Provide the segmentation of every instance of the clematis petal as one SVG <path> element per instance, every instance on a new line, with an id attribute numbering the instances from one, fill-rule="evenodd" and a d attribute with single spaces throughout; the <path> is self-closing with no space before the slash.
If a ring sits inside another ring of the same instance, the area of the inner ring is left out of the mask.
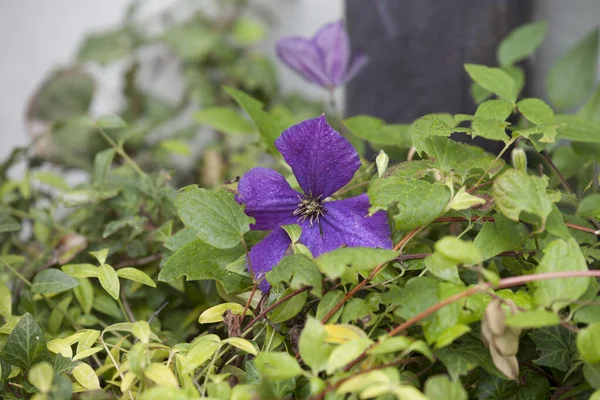
<path id="1" fill-rule="evenodd" d="M 388 249 L 392 248 L 392 242 L 390 236 L 390 229 L 388 224 L 387 215 L 384 211 L 380 211 L 369 217 L 368 212 L 370 205 L 367 194 L 351 198 L 325 203 L 325 215 L 320 219 L 324 244 L 323 251 L 327 252 L 338 248 L 344 245 L 348 247 L 376 247 Z"/>
<path id="2" fill-rule="evenodd" d="M 347 184 L 361 165 L 360 159 L 357 152 L 351 144 L 328 124 L 324 115 L 304 121 L 285 130 L 274 143 L 286 161 L 290 165 L 299 184 L 306 194 L 326 198 Z"/>
<path id="3" fill-rule="evenodd" d="M 277 265 L 290 249 L 291 241 L 286 231 L 279 227 L 271 232 L 260 242 L 253 246 L 249 253 L 249 257 L 255 277 L 256 281 L 260 281 L 264 277 L 267 272 L 271 271 L 273 267 Z M 266 292 L 270 287 L 269 283 L 264 280 L 258 284 L 261 291 Z"/>
<path id="4" fill-rule="evenodd" d="M 250 216 L 255 218 L 255 223 L 251 225 L 251 229 L 260 230 L 271 230 L 285 223 L 291 223 L 290 220 L 294 211 L 297 207 L 299 202 L 299 193 L 292 189 L 283 176 L 271 169 L 260 167 L 256 167 L 245 173 L 238 185 L 238 193 L 235 198 L 237 202 L 245 205 L 245 213 Z"/>
<path id="5" fill-rule="evenodd" d="M 328 87 L 332 85 L 325 72 L 323 56 L 318 47 L 311 41 L 301 37 L 290 37 L 279 40 L 276 45 L 276 52 L 281 61 L 309 81 L 324 87 Z"/>
<path id="6" fill-rule="evenodd" d="M 340 21 L 328 24 L 321 28 L 316 34 L 313 41 L 320 50 L 323 55 L 324 65 L 325 71 L 331 83 L 335 86 L 342 84 L 344 82 L 350 56 L 350 47 L 349 38 L 344 26 L 344 21 Z"/>
<path id="7" fill-rule="evenodd" d="M 323 253 L 323 238 L 321 235 L 319 224 L 317 223 L 310 225 L 309 221 L 305 221 L 299 224 L 302 229 L 302 234 L 300 238 L 299 242 L 304 245 L 310 250 L 313 257 L 317 257 Z"/>
<path id="8" fill-rule="evenodd" d="M 368 63 L 369 59 L 367 55 L 363 53 L 355 53 L 352 58 L 343 81 L 342 83 L 346 83 L 356 76 L 364 66 Z"/>

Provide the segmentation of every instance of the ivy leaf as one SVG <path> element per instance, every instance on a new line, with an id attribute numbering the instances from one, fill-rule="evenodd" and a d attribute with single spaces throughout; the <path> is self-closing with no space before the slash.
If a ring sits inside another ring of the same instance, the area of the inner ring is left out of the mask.
<path id="1" fill-rule="evenodd" d="M 443 214 L 446 207 L 452 196 L 448 187 L 440 183 L 432 183 L 416 180 L 406 180 L 394 177 L 375 180 L 368 190 L 368 194 L 372 206 L 369 212 L 373 213 L 379 210 L 386 209 L 391 205 L 395 206 L 390 212 L 396 222 L 396 228 L 400 230 L 408 230 L 413 228 L 427 225 Z"/>
<path id="2" fill-rule="evenodd" d="M 28 370 L 33 365 L 42 361 L 47 361 L 51 358 L 46 346 L 46 341 L 42 330 L 29 313 L 25 313 L 7 338 L 0 352 L 0 358 L 12 365 L 19 367 L 24 370 Z"/>
<path id="3" fill-rule="evenodd" d="M 539 357 L 534 362 L 539 365 L 554 368 L 564 372 L 570 368 L 572 355 L 575 350 L 575 336 L 573 332 L 559 325 L 557 326 L 542 328 L 534 330 L 530 335 L 536 346 Z"/>
<path id="4" fill-rule="evenodd" d="M 400 147 L 410 147 L 412 144 L 410 134 L 410 125 L 406 124 L 386 124 L 383 120 L 373 117 L 365 115 L 359 115 L 344 120 L 343 123 L 353 135 L 370 142 L 374 144 L 399 146 Z"/>
<path id="5" fill-rule="evenodd" d="M 254 365 L 261 375 L 264 378 L 271 381 L 279 381 L 293 378 L 299 375 L 303 372 L 295 358 L 288 353 L 280 352 L 271 352 L 267 353 L 259 353 L 254 360 Z"/>
<path id="6" fill-rule="evenodd" d="M 194 116 L 195 120 L 200 123 L 207 125 L 220 132 L 233 135 L 248 135 L 254 133 L 255 131 L 253 124 L 247 120 L 238 113 L 232 109 L 227 107 L 213 107 L 199 110 Z"/>
<path id="7" fill-rule="evenodd" d="M 18 231 L 21 227 L 18 221 L 13 218 L 9 215 L 4 213 L 0 213 L 0 233 Z"/>
<path id="8" fill-rule="evenodd" d="M 35 277 L 31 289 L 34 293 L 47 294 L 63 292 L 79 285 L 79 283 L 75 278 L 60 270 L 54 268 L 50 268 L 39 272 Z"/>
<path id="9" fill-rule="evenodd" d="M 497 59 L 501 66 L 511 65 L 523 60 L 535 52 L 536 49 L 540 46 L 546 35 L 548 24 L 544 21 L 538 21 L 521 25 L 512 30 L 501 42 L 497 51 Z"/>
<path id="10" fill-rule="evenodd" d="M 518 390 L 516 381 L 508 380 L 490 374 L 486 372 L 482 372 L 479 376 L 479 381 L 477 387 L 477 395 L 479 400 L 505 400 L 514 398 Z"/>
<path id="11" fill-rule="evenodd" d="M 535 289 L 534 298 L 538 304 L 547 307 L 552 307 L 553 311 L 557 311 L 579 298 L 586 292 L 591 278 L 585 277 L 576 277 L 574 278 L 568 278 L 541 280 L 534 283 Z M 561 239 L 555 240 L 548 244 L 544 250 L 544 255 L 536 269 L 535 273 L 546 273 L 566 271 L 588 271 L 587 264 L 577 242 L 572 238 L 566 241 Z"/>
<path id="12" fill-rule="evenodd" d="M 479 249 L 483 260 L 491 258 L 505 251 L 513 250 L 520 244 L 526 233 L 525 227 L 518 223 L 510 220 L 502 214 L 496 214 L 493 221 L 484 222 L 483 226 L 473 241 L 474 245 Z"/>
<path id="13" fill-rule="evenodd" d="M 550 398 L 550 385 L 547 379 L 543 376 L 532 370 L 526 370 L 522 381 L 526 383 L 518 386 L 516 400 L 546 400 Z"/>
<path id="14" fill-rule="evenodd" d="M 196 280 L 211 279 L 220 281 L 227 292 L 243 289 L 245 286 L 244 282 L 251 282 L 242 276 L 226 270 L 226 266 L 236 260 L 243 251 L 240 246 L 228 249 L 219 249 L 211 246 L 198 239 L 183 246 L 167 259 L 158 276 L 158 280 L 164 282 L 172 282 L 185 274 L 187 280 Z"/>
<path id="15" fill-rule="evenodd" d="M 551 101 L 558 109 L 562 110 L 582 103 L 591 93 L 595 86 L 596 76 L 596 69 L 598 56 L 599 32 L 597 27 L 584 37 L 577 43 L 559 57 L 552 66 L 547 76 L 546 81 L 547 92 Z"/>
<path id="16" fill-rule="evenodd" d="M 495 94 L 500 98 L 505 100 L 512 104 L 515 104 L 518 92 L 515 82 L 506 72 L 498 68 L 490 68 L 482 65 L 470 64 L 466 64 L 465 69 L 473 81 Z"/>
<path id="17" fill-rule="evenodd" d="M 554 200 L 547 195 L 546 190 L 548 183 L 547 177 L 542 177 L 532 176 L 523 171 L 515 169 L 510 169 L 505 172 L 494 181 L 492 192 L 496 207 L 507 217 L 514 221 L 519 221 L 519 217 L 523 218 L 522 212 L 531 214 L 538 217 L 542 227 L 545 226 L 546 220 L 551 211 Z"/>
<path id="18" fill-rule="evenodd" d="M 322 275 L 314 262 L 306 256 L 301 254 L 294 254 L 283 258 L 278 265 L 274 267 L 271 271 L 265 275 L 269 283 L 274 286 L 281 282 L 287 283 L 292 290 L 300 289 L 306 286 L 312 286 L 311 293 L 317 297 L 321 297 L 322 287 Z"/>
<path id="19" fill-rule="evenodd" d="M 249 231 L 249 223 L 255 222 L 253 218 L 246 216 L 242 208 L 234 199 L 233 194 L 224 190 L 212 191 L 192 185 L 185 188 L 179 192 L 175 203 L 179 215 L 186 226 L 194 229 L 201 240 L 215 247 L 223 249 L 233 247 L 239 244 L 244 234 Z"/>

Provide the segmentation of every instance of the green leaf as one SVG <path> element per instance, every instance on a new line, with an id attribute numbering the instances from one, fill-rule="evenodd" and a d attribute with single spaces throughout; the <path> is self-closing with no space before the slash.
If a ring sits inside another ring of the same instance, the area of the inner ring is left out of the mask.
<path id="1" fill-rule="evenodd" d="M 424 393 L 429 400 L 468 400 L 468 396 L 466 391 L 461 384 L 460 381 L 451 381 L 446 375 L 436 375 L 427 379 L 424 388 Z"/>
<path id="2" fill-rule="evenodd" d="M 577 214 L 583 217 L 600 219 L 600 194 L 596 193 L 587 196 L 583 198 L 579 205 L 577 210 Z"/>
<path id="3" fill-rule="evenodd" d="M 254 365 L 261 375 L 264 378 L 271 381 L 279 381 L 293 378 L 299 375 L 303 372 L 295 358 L 288 353 L 278 352 L 272 352 L 268 353 L 259 353 L 254 360 Z"/>
<path id="4" fill-rule="evenodd" d="M 262 40 L 265 36 L 266 30 L 263 24 L 244 16 L 238 18 L 233 27 L 232 34 L 237 43 L 243 46 L 246 46 L 254 44 Z"/>
<path id="5" fill-rule="evenodd" d="M 119 300 L 120 286 L 118 276 L 116 272 L 113 267 L 107 264 L 103 264 L 99 267 L 98 274 L 98 278 L 101 285 L 111 297 L 118 301 Z"/>
<path id="6" fill-rule="evenodd" d="M 90 252 L 90 254 L 96 258 L 99 264 L 105 264 L 107 256 L 108 256 L 108 250 L 107 248 L 103 248 L 105 249 Z"/>
<path id="7" fill-rule="evenodd" d="M 198 322 L 202 324 L 207 323 L 212 323 L 219 322 L 223 321 L 223 315 L 227 310 L 234 314 L 241 315 L 244 311 L 244 307 L 238 303 L 223 303 L 205 310 L 199 317 Z M 247 309 L 246 314 L 248 315 L 252 315 L 251 311 Z"/>
<path id="8" fill-rule="evenodd" d="M 144 376 L 157 385 L 178 388 L 179 383 L 173 372 L 173 370 L 165 365 L 158 363 L 152 363 L 144 369 Z"/>
<path id="9" fill-rule="evenodd" d="M 98 377 L 92 368 L 92 367 L 84 363 L 80 363 L 73 369 L 72 374 L 76 381 L 84 388 L 91 391 L 101 389 Z"/>
<path id="10" fill-rule="evenodd" d="M 448 137 L 455 132 L 469 132 L 472 130 L 465 128 L 457 127 L 458 122 L 451 114 L 429 114 L 418 119 L 411 125 L 410 130 L 412 142 L 418 154 L 421 155 L 423 151 L 427 151 L 424 141 L 433 137 Z"/>
<path id="11" fill-rule="evenodd" d="M 517 392 L 517 382 L 498 377 L 485 372 L 482 372 L 479 376 L 479 381 L 477 387 L 477 399 L 482 400 L 502 400 L 513 399 Z"/>
<path id="12" fill-rule="evenodd" d="M 349 341 L 338 346 L 332 351 L 328 358 L 326 370 L 328 374 L 330 374 L 344 367 L 356 359 L 371 345 L 372 341 L 367 338 L 361 338 Z"/>
<path id="13" fill-rule="evenodd" d="M 396 228 L 400 230 L 407 230 L 427 225 L 443 214 L 446 207 L 452 196 L 447 186 L 439 183 L 432 184 L 426 181 L 412 180 L 407 181 L 400 178 L 392 177 L 375 180 L 368 189 L 368 194 L 372 206 L 369 212 L 373 213 L 381 209 L 386 210 L 390 205 L 394 205 L 390 212 L 396 222 Z"/>
<path id="14" fill-rule="evenodd" d="M 454 236 L 445 236 L 436 242 L 434 246 L 435 250 L 444 257 L 458 264 L 474 265 L 482 262 L 483 260 L 478 248 L 472 243 L 467 241 L 462 240 Z"/>
<path id="15" fill-rule="evenodd" d="M 386 124 L 383 120 L 373 117 L 365 115 L 358 115 L 344 120 L 343 123 L 353 135 L 370 142 L 374 144 L 385 145 L 390 145 L 402 147 L 411 147 L 410 125 L 406 124 Z"/>
<path id="16" fill-rule="evenodd" d="M 568 139 L 576 142 L 589 143 L 600 143 L 600 122 L 586 120 L 578 116 L 563 114 L 555 115 L 555 121 L 565 126 L 558 128 L 558 139 Z"/>
<path id="17" fill-rule="evenodd" d="M 94 160 L 94 166 L 93 179 L 94 185 L 101 189 L 105 189 L 105 182 L 106 176 L 112 164 L 115 154 L 115 150 L 111 148 L 112 149 L 107 149 L 96 154 Z"/>
<path id="18" fill-rule="evenodd" d="M 0 316 L 7 317 L 12 316 L 12 295 L 10 290 L 6 284 L 0 281 Z"/>
<path id="19" fill-rule="evenodd" d="M 74 288 L 74 294 L 82 309 L 85 314 L 90 314 L 94 301 L 94 292 L 93 287 L 89 280 L 84 278 L 78 278 L 79 285 Z"/>
<path id="20" fill-rule="evenodd" d="M 523 60 L 533 54 L 543 41 L 547 31 L 548 24 L 544 21 L 538 21 L 521 25 L 513 29 L 501 42 L 497 51 L 497 58 L 501 66 L 511 65 Z"/>
<path id="21" fill-rule="evenodd" d="M 520 384 L 517 389 L 517 393 L 516 400 L 546 400 L 550 398 L 550 385 L 548 381 L 545 377 L 533 370 L 527 370 L 524 372 L 523 381 L 526 384 Z"/>
<path id="22" fill-rule="evenodd" d="M 44 334 L 39 326 L 34 320 L 30 313 L 26 313 L 14 328 L 6 340 L 0 352 L 0 358 L 12 365 L 19 367 L 24 370 L 28 370 L 33 365 L 39 362 L 49 360 L 49 353 L 46 347 L 46 342 Z"/>
<path id="23" fill-rule="evenodd" d="M 494 181 L 492 192 L 496 207 L 508 218 L 515 221 L 519 221 L 519 217 L 523 218 L 523 212 L 537 216 L 542 227 L 545 225 L 547 217 L 551 213 L 554 200 L 547 195 L 546 190 L 548 183 L 548 179 L 544 177 L 531 176 L 521 170 L 509 169 L 501 175 Z"/>
<path id="24" fill-rule="evenodd" d="M 211 29 L 208 23 L 198 19 L 193 19 L 183 24 L 176 24 L 163 35 L 163 39 L 174 52 L 185 61 L 196 61 L 205 58 L 219 43 L 220 37 L 216 30 Z"/>
<path id="25" fill-rule="evenodd" d="M 521 100 L 517 103 L 518 110 L 531 122 L 537 125 L 541 125 L 550 123 L 554 123 L 554 111 L 543 101 L 539 99 L 535 98 L 529 98 Z"/>
<path id="26" fill-rule="evenodd" d="M 473 241 L 474 245 L 479 249 L 483 260 L 491 258 L 505 251 L 514 250 L 522 241 L 526 233 L 525 227 L 518 223 L 510 220 L 501 214 L 496 214 L 493 221 L 484 222 L 483 226 Z"/>
<path id="27" fill-rule="evenodd" d="M 274 309 L 270 314 L 270 319 L 272 323 L 277 324 L 284 322 L 296 316 L 302 309 L 305 303 L 307 298 L 307 292 L 303 292 L 285 301 Z M 281 292 L 280 299 L 294 292 L 294 289 L 288 288 L 282 294 Z"/>
<path id="28" fill-rule="evenodd" d="M 534 295 L 536 302 L 540 305 L 547 307 L 552 307 L 553 310 L 557 311 L 579 298 L 586 292 L 591 278 L 585 277 L 577 277 L 575 278 L 566 278 L 542 280 L 535 282 L 535 291 Z M 545 254 L 534 272 L 538 274 L 567 271 L 588 271 L 587 264 L 577 242 L 572 238 L 567 241 L 561 239 L 555 240 L 548 244 L 543 252 Z"/>
<path id="29" fill-rule="evenodd" d="M 252 97 L 236 89 L 229 87 L 224 87 L 224 89 L 248 114 L 254 123 L 262 137 L 264 145 L 271 153 L 276 155 L 279 154 L 274 145 L 274 141 L 280 136 L 281 132 L 288 127 L 284 122 L 263 110 L 264 104 Z"/>
<path id="30" fill-rule="evenodd" d="M 477 109 L 472 124 L 473 131 L 472 137 L 480 136 L 492 140 L 497 140 L 506 142 L 510 139 L 506 133 L 505 129 L 508 124 L 504 121 L 511 115 L 513 107 L 511 103 L 503 100 L 489 100 L 480 104 Z"/>
<path id="31" fill-rule="evenodd" d="M 0 233 L 17 231 L 21 229 L 20 223 L 9 215 L 4 213 L 0 213 Z"/>
<path id="32" fill-rule="evenodd" d="M 40 272 L 35 276 L 31 290 L 35 293 L 45 294 L 58 293 L 68 290 L 75 287 L 79 284 L 76 279 L 62 271 L 54 268 L 50 268 Z"/>
<path id="33" fill-rule="evenodd" d="M 316 264 L 310 259 L 304 255 L 300 254 L 294 254 L 283 258 L 271 271 L 266 274 L 267 279 L 269 283 L 274 286 L 281 282 L 285 282 L 293 290 L 301 289 L 306 286 L 312 286 L 311 293 L 318 297 L 321 297 L 322 287 L 322 276 Z"/>
<path id="34" fill-rule="evenodd" d="M 145 273 L 135 268 L 128 267 L 122 268 L 117 271 L 117 276 L 121 278 L 130 280 L 138 282 L 151 287 L 156 287 L 156 283 Z"/>
<path id="35" fill-rule="evenodd" d="M 505 100 L 512 104 L 515 104 L 517 98 L 518 92 L 515 82 L 506 72 L 498 68 L 490 68 L 482 65 L 470 64 L 466 64 L 465 69 L 473 81 Z"/>
<path id="36" fill-rule="evenodd" d="M 582 371 L 586 381 L 592 388 L 596 389 L 600 389 L 600 364 L 593 365 L 586 363 L 583 367 Z"/>
<path id="37" fill-rule="evenodd" d="M 227 265 L 237 260 L 242 252 L 241 246 L 228 249 L 218 249 L 207 244 L 200 240 L 194 240 L 179 249 L 167 259 L 158 276 L 158 280 L 164 282 L 171 282 L 185 275 L 187 280 L 198 280 L 211 279 L 220 281 L 228 293 L 244 287 L 244 282 L 251 284 L 250 280 L 243 277 L 226 269 Z"/>
<path id="38" fill-rule="evenodd" d="M 539 365 L 554 368 L 564 372 L 568 370 L 571 364 L 571 358 L 575 348 L 575 335 L 569 330 L 559 325 L 557 326 L 542 328 L 534 330 L 530 335 L 536 346 L 539 357 L 534 362 Z"/>
<path id="39" fill-rule="evenodd" d="M 54 378 L 54 371 L 52 365 L 48 362 L 45 361 L 35 364 L 29 371 L 27 376 L 30 383 L 38 390 L 42 393 L 46 394 L 52 389 L 52 385 Z"/>
<path id="40" fill-rule="evenodd" d="M 334 279 L 346 274 L 349 270 L 355 273 L 362 273 L 370 271 L 379 265 L 391 261 L 399 255 L 398 251 L 373 248 L 353 247 L 343 247 L 321 255 L 315 261 L 319 269 L 329 277 Z"/>
<path id="41" fill-rule="evenodd" d="M 229 337 L 231 338 L 223 339 L 222 343 L 231 345 L 249 354 L 256 355 L 258 354 L 257 350 L 254 344 L 248 340 L 242 338 L 236 337 Z"/>
<path id="42" fill-rule="evenodd" d="M 576 344 L 580 355 L 587 363 L 594 364 L 600 363 L 600 349 L 598 345 L 600 342 L 600 323 L 592 323 L 585 328 L 580 330 L 577 335 Z"/>
<path id="43" fill-rule="evenodd" d="M 239 114 L 239 113 L 228 107 L 214 107 L 199 110 L 194 116 L 195 120 L 200 123 L 205 124 L 220 132 L 233 135 L 248 135 L 254 133 L 255 131 L 254 125 Z"/>
<path id="44" fill-rule="evenodd" d="M 495 367 L 490 357 L 489 352 L 479 340 L 467 335 L 457 343 L 435 350 L 435 354 L 445 366 L 452 380 L 457 380 L 462 376 L 467 374 L 471 371 L 480 366 L 487 372 L 499 377 L 504 377 Z"/>
<path id="45" fill-rule="evenodd" d="M 520 328 L 537 328 L 557 325 L 561 323 L 560 318 L 553 312 L 543 309 L 536 309 L 538 310 L 521 312 L 512 315 L 508 315 L 505 319 L 505 323 L 510 326 Z"/>
<path id="46" fill-rule="evenodd" d="M 298 345 L 300 354 L 304 363 L 310 367 L 315 375 L 326 368 L 328 358 L 333 349 L 332 346 L 325 343 L 327 333 L 319 320 L 309 316 L 304 327 L 301 332 Z"/>
<path id="47" fill-rule="evenodd" d="M 135 43 L 134 39 L 127 30 L 119 30 L 87 35 L 84 41 L 80 46 L 78 50 L 77 59 L 80 62 L 87 62 L 92 61 L 104 65 L 108 64 L 128 55 L 133 51 Z"/>
<path id="48" fill-rule="evenodd" d="M 598 27 L 585 36 L 556 60 L 548 73 L 546 80 L 546 87 L 550 100 L 558 109 L 562 110 L 582 103 L 592 92 L 595 85 L 596 77 L 596 70 L 598 55 Z"/>
<path id="49" fill-rule="evenodd" d="M 404 319 L 409 319 L 430 307 L 436 304 L 439 300 L 437 282 L 435 279 L 428 277 L 416 277 L 408 280 L 405 285 L 393 299 L 392 304 L 398 304 L 395 313 Z M 429 321 L 432 317 L 427 317 L 422 321 Z"/>
<path id="50" fill-rule="evenodd" d="M 213 191 L 199 188 L 193 184 L 179 191 L 175 204 L 180 217 L 186 226 L 194 229 L 201 240 L 217 248 L 226 249 L 238 245 L 244 234 L 249 231 L 249 224 L 254 222 L 253 218 L 246 216 L 242 207 L 234 199 L 233 194 L 225 190 Z"/>
<path id="51" fill-rule="evenodd" d="M 344 293 L 340 291 L 334 290 L 325 294 L 320 301 L 316 312 L 315 316 L 318 320 L 322 320 L 344 297 Z M 327 322 L 330 324 L 334 324 L 338 320 L 342 313 L 343 309 L 342 307 L 332 315 Z"/>

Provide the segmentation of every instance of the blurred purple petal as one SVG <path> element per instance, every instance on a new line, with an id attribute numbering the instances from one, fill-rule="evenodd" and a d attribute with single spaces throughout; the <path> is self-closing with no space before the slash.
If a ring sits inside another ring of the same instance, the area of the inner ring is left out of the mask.
<path id="1" fill-rule="evenodd" d="M 276 46 L 276 51 L 278 56 L 286 65 L 300 74 L 307 80 L 325 87 L 331 86 L 329 79 L 325 72 L 323 57 L 318 48 L 310 41 L 306 39 L 298 37 L 290 37 L 279 40 Z"/>
<path id="2" fill-rule="evenodd" d="M 245 205 L 245 213 L 250 216 L 255 218 L 255 224 L 251 225 L 251 228 L 257 230 L 271 230 L 283 224 L 291 223 L 295 223 L 295 219 L 292 216 L 293 211 L 297 208 L 299 201 L 299 194 L 291 188 L 282 175 L 275 171 L 267 168 L 257 167 L 248 171 L 241 179 L 238 185 L 238 193 L 235 198 L 237 202 Z"/>
<path id="3" fill-rule="evenodd" d="M 277 265 L 286 254 L 291 244 L 291 240 L 284 229 L 277 227 L 249 251 L 249 258 L 252 265 L 252 269 L 255 275 L 255 281 L 260 281 L 267 272 L 271 271 L 273 267 Z M 269 283 L 264 279 L 258 286 L 261 291 L 266 292 L 270 287 Z"/>
<path id="4" fill-rule="evenodd" d="M 285 130 L 274 143 L 286 161 L 291 167 L 301 187 L 308 196 L 326 198 L 347 184 L 361 165 L 360 159 L 353 146 L 327 123 L 324 115 L 304 121 Z"/>
<path id="5" fill-rule="evenodd" d="M 344 245 L 348 247 L 376 247 L 388 249 L 392 249 L 392 242 L 390 238 L 390 229 L 388 224 L 387 215 L 384 211 L 380 211 L 369 217 L 368 212 L 370 205 L 367 194 L 362 195 L 342 200 L 324 203 L 326 211 L 324 217 L 320 219 L 324 243 L 324 253 L 336 249 Z"/>
<path id="6" fill-rule="evenodd" d="M 313 40 L 314 44 L 319 48 L 323 56 L 325 73 L 333 86 L 341 85 L 346 79 L 345 77 L 350 55 L 350 47 L 348 35 L 344 27 L 343 20 L 337 22 L 328 24 L 321 28 L 316 34 Z"/>
<path id="7" fill-rule="evenodd" d="M 368 63 L 369 59 L 367 55 L 363 53 L 354 53 L 349 66 L 346 72 L 343 83 L 350 81 L 355 76 L 359 73 L 362 68 Z"/>

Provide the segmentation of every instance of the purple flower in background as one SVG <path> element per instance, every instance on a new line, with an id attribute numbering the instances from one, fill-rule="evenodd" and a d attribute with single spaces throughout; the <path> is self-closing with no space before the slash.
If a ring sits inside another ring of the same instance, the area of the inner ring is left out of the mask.
<path id="1" fill-rule="evenodd" d="M 391 248 L 392 244 L 386 213 L 382 210 L 368 217 L 370 203 L 366 194 L 337 201 L 324 201 L 349 182 L 361 164 L 358 154 L 351 144 L 329 125 L 323 115 L 317 118 L 304 121 L 285 130 L 274 143 L 291 168 L 304 193 L 299 193 L 292 189 L 283 176 L 274 170 L 258 167 L 249 170 L 240 180 L 236 200 L 245 206 L 245 213 L 255 219 L 252 230 L 272 230 L 262 241 L 254 246 L 249 253 L 252 268 L 258 281 L 290 251 L 291 240 L 282 225 L 297 224 L 302 228 L 301 243 L 308 247 L 314 257 L 343 246 L 354 247 L 372 247 Z M 270 287 L 267 281 L 260 283 L 260 290 L 266 291 Z"/>
<path id="2" fill-rule="evenodd" d="M 285 64 L 309 81 L 326 88 L 332 88 L 343 84 L 353 78 L 367 62 L 367 56 L 363 54 L 357 54 L 351 55 L 349 39 L 342 20 L 323 26 L 311 40 L 301 37 L 290 37 L 279 40 L 276 46 L 277 55 Z"/>

